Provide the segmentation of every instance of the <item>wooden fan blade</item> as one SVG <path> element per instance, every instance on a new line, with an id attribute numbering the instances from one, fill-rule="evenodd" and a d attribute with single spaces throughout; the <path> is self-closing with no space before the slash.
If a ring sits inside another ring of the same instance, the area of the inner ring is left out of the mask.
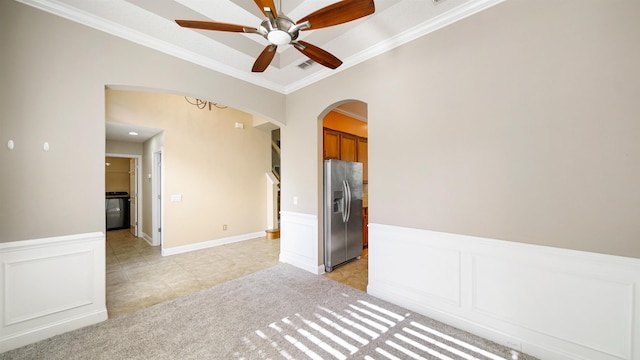
<path id="1" fill-rule="evenodd" d="M 316 62 L 332 69 L 335 69 L 341 65 L 342 61 L 333 55 L 326 51 L 318 47 L 303 41 L 296 41 L 298 42 L 293 44 L 295 48 L 308 57 Z"/>
<path id="2" fill-rule="evenodd" d="M 297 24 L 309 21 L 311 26 L 301 30 L 310 30 L 342 24 L 371 14 L 375 12 L 374 0 L 343 0 L 318 10 L 299 20 Z"/>
<path id="3" fill-rule="evenodd" d="M 260 9 L 261 13 L 262 11 L 265 16 L 268 16 L 266 12 L 264 10 L 265 7 L 270 8 L 274 15 L 274 17 L 277 17 L 277 14 L 275 5 L 273 0 L 254 0 L 257 5 Z"/>
<path id="4" fill-rule="evenodd" d="M 269 45 L 268 44 L 258 57 L 253 65 L 252 72 L 263 72 L 269 65 L 272 61 L 276 53 L 277 46 L 272 44 Z"/>
<path id="5" fill-rule="evenodd" d="M 181 27 L 208 30 L 222 31 L 231 32 L 245 32 L 244 29 L 253 30 L 257 30 L 256 28 L 239 25 L 224 23 L 207 21 L 187 20 L 175 20 L 177 24 L 181 26 Z"/>

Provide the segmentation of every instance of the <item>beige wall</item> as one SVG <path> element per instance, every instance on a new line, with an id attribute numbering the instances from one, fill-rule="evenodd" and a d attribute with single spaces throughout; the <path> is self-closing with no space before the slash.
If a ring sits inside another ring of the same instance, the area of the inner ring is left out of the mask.
<path id="1" fill-rule="evenodd" d="M 130 155 L 137 155 L 139 156 L 143 154 L 143 144 L 141 143 L 127 142 L 121 141 L 107 140 L 106 143 L 105 150 L 107 154 Z"/>
<path id="2" fill-rule="evenodd" d="M 106 157 L 105 168 L 105 191 L 110 192 L 130 192 L 130 177 L 129 173 L 130 169 L 130 158 Z"/>
<path id="3" fill-rule="evenodd" d="M 637 138 L 640 133 L 640 21 L 640 3 L 636 1 L 529 1 L 515 0 L 506 2 L 342 72 L 287 97 L 287 127 L 282 129 L 283 143 L 296 152 L 283 152 L 283 210 L 321 215 L 318 197 L 320 186 L 319 117 L 328 106 L 343 99 L 359 99 L 369 104 L 369 196 L 370 222 L 626 256 L 640 257 L 640 143 Z M 299 196 L 299 205 L 292 204 L 292 196 Z"/>
<path id="4" fill-rule="evenodd" d="M 370 222 L 420 228 L 640 258 L 640 148 L 638 144 L 640 99 L 640 24 L 637 20 L 640 3 L 633 0 L 600 1 L 596 0 L 535 1 L 511 0 L 286 96 L 216 73 L 14 2 L 0 1 L 0 77 L 4 83 L 0 90 L 0 242 L 104 230 L 103 202 L 104 176 L 104 86 L 151 89 L 206 97 L 264 118 L 288 123 L 282 130 L 282 210 L 319 215 L 321 128 L 318 118 L 334 103 L 351 98 L 369 103 L 369 196 Z M 12 152 L 4 146 L 10 138 L 17 144 Z M 60 204 L 59 193 L 74 193 Z M 44 141 L 50 142 L 51 151 L 42 151 Z M 56 211 L 45 205 L 56 203 Z"/>
<path id="5" fill-rule="evenodd" d="M 226 237 L 264 231 L 266 227 L 266 197 L 264 174 L 271 170 L 271 132 L 259 130 L 251 126 L 253 120 L 250 114 L 230 108 L 222 109 L 202 110 L 190 104 L 181 96 L 156 93 L 108 90 L 106 96 L 106 120 L 110 121 L 163 129 L 163 169 L 164 197 L 163 206 L 165 219 L 163 234 L 164 247 L 168 248 Z M 169 199 L 173 195 L 182 195 L 182 201 L 174 202 Z M 235 123 L 245 123 L 244 129 L 235 129 Z M 145 158 L 152 159 L 152 154 L 146 153 Z M 228 230 L 222 231 L 223 224 L 228 225 Z M 145 228 L 148 222 L 145 217 Z"/>
<path id="6" fill-rule="evenodd" d="M 12 1 L 1 1 L 0 6 L 0 78 L 3 82 L 0 91 L 0 179 L 0 241 L 5 242 L 100 231 L 105 231 L 104 204 L 105 106 L 105 87 L 154 89 L 169 93 L 188 94 L 211 99 L 269 120 L 284 121 L 285 96 L 194 65 Z M 17 146 L 10 152 L 5 145 L 10 138 Z M 48 152 L 42 151 L 45 140 L 51 145 Z M 60 201 L 60 194 L 65 194 L 64 201 Z"/>

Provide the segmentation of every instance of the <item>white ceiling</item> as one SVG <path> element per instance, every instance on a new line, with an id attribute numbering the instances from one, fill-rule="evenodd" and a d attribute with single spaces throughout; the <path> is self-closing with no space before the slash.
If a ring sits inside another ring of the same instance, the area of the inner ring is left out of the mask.
<path id="1" fill-rule="evenodd" d="M 269 42 L 257 34 L 234 33 L 187 29 L 176 25 L 174 19 L 209 20 L 248 26 L 258 28 L 264 16 L 253 0 L 16 0 L 23 3 L 197 64 L 257 85 L 286 94 L 294 91 L 442 27 L 494 5 L 505 0 L 438 0 L 437 4 L 432 0 L 375 0 L 376 13 L 364 18 L 336 26 L 301 32 L 299 38 L 331 53 L 343 61 L 343 65 L 334 71 L 315 63 L 303 70 L 297 66 L 309 59 L 290 45 L 280 46 L 272 63 L 263 73 L 252 73 L 251 68 L 256 58 Z M 277 10 L 295 21 L 321 8 L 337 2 L 336 0 L 275 0 Z"/>
<path id="2" fill-rule="evenodd" d="M 366 60 L 506 0 L 375 0 L 375 14 L 337 26 L 300 32 L 299 40 L 303 40 L 324 49 L 342 60 L 343 64 L 334 71 L 316 63 L 303 69 L 298 66 L 309 59 L 290 45 L 280 46 L 272 63 L 263 73 L 252 73 L 251 69 L 255 60 L 269 42 L 259 35 L 187 29 L 176 25 L 174 19 L 209 20 L 258 28 L 265 17 L 253 0 L 15 0 L 28 5 L 199 65 L 284 94 L 292 92 Z M 319 9 L 337 2 L 337 0 L 274 0 L 278 13 L 283 14 L 295 21 Z M 163 130 L 112 123 L 106 123 L 106 136 L 108 140 L 143 142 Z M 366 122 L 366 104 L 352 103 L 341 106 L 336 110 Z M 130 131 L 138 132 L 138 136 L 128 135 Z"/>
<path id="3" fill-rule="evenodd" d="M 120 141 L 125 142 L 142 143 L 163 131 L 162 129 L 144 127 L 128 124 L 124 124 L 112 122 L 106 122 L 105 129 L 106 133 L 105 139 L 113 141 Z"/>

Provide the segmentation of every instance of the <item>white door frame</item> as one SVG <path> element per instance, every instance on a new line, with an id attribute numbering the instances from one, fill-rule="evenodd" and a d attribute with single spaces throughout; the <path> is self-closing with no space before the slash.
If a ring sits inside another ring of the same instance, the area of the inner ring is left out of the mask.
<path id="1" fill-rule="evenodd" d="M 153 152 L 152 161 L 152 179 L 151 183 L 152 189 L 152 245 L 156 246 L 160 245 L 162 250 L 163 245 L 164 219 L 163 203 L 164 183 L 163 179 L 164 177 L 164 171 L 163 148 L 160 149 Z"/>
<path id="2" fill-rule="evenodd" d="M 140 175 L 142 159 L 142 155 L 123 154 L 117 153 L 106 153 L 104 157 L 111 157 L 124 158 L 135 159 L 136 165 L 136 178 L 137 190 L 136 194 L 130 194 L 131 197 L 135 196 L 137 216 L 137 221 L 138 223 L 136 228 L 137 230 L 135 236 L 138 237 L 142 228 L 143 223 L 142 214 L 142 202 L 140 198 L 141 191 L 142 187 L 142 178 Z"/>
<path id="3" fill-rule="evenodd" d="M 130 170 L 129 174 L 130 184 L 130 193 L 130 203 L 129 203 L 131 211 L 130 212 L 130 231 L 134 237 L 139 237 L 139 227 L 138 229 L 139 222 L 138 199 L 140 191 L 139 182 L 140 184 L 139 178 L 140 180 L 139 171 L 140 169 L 139 164 L 139 160 L 136 158 L 130 158 Z M 133 163 L 133 167 L 131 166 Z"/>

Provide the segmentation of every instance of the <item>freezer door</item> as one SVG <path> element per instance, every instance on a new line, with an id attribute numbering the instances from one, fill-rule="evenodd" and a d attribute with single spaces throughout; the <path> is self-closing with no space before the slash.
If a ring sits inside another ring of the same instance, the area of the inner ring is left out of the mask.
<path id="1" fill-rule="evenodd" d="M 336 266 L 362 255 L 362 164 L 335 160 L 326 160 L 324 170 L 324 255 L 325 269 L 328 273 Z"/>

